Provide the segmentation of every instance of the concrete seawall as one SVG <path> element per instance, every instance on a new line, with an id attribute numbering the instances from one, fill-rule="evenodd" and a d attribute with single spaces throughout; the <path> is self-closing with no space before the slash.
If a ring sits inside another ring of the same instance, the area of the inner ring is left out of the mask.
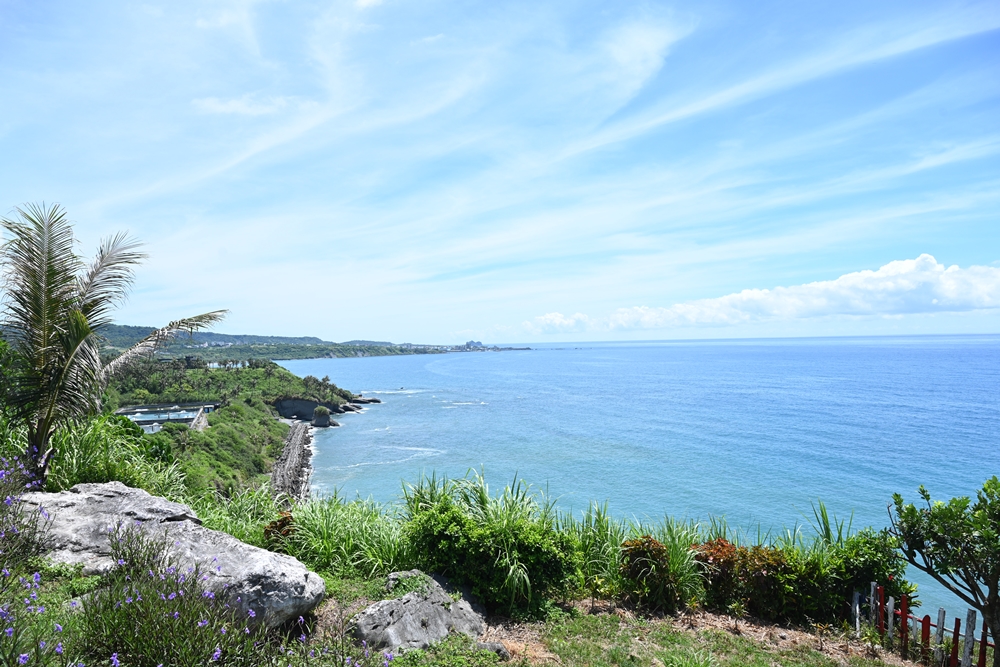
<path id="1" fill-rule="evenodd" d="M 297 422 L 292 424 L 285 442 L 284 449 L 274 465 L 271 480 L 271 487 L 274 494 L 284 493 L 294 501 L 306 500 L 309 495 L 309 482 L 312 472 L 310 445 L 312 441 L 312 430 L 309 424 L 302 422 Z"/>

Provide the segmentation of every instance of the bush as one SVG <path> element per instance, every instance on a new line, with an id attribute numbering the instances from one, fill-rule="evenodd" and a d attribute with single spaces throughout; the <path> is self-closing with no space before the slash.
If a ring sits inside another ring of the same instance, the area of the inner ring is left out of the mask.
<path id="1" fill-rule="evenodd" d="M 838 557 L 841 565 L 841 591 L 845 600 L 849 599 L 855 589 L 867 594 L 871 582 L 875 582 L 885 587 L 885 594 L 898 600 L 902 594 L 912 595 L 917 588 L 904 578 L 907 565 L 906 559 L 899 549 L 899 541 L 886 529 L 878 531 L 871 528 L 866 528 L 847 538 L 839 549 Z"/>
<path id="2" fill-rule="evenodd" d="M 454 482 L 443 481 L 439 488 L 435 480 L 423 480 L 406 493 L 412 518 L 405 528 L 418 566 L 427 571 L 446 575 L 456 583 L 469 585 L 476 596 L 491 609 L 511 613 L 540 615 L 546 596 L 566 591 L 570 583 L 579 577 L 579 557 L 576 544 L 571 535 L 557 530 L 550 504 L 540 504 L 528 485 L 515 482 L 496 497 L 491 496 L 482 475 Z"/>
<path id="3" fill-rule="evenodd" d="M 233 662 L 256 653 L 254 642 L 258 635 L 247 626 L 248 618 L 238 618 L 225 601 L 218 599 L 204 586 L 208 576 L 196 568 L 182 570 L 166 556 L 165 542 L 146 535 L 140 528 L 120 525 L 109 535 L 111 556 L 118 564 L 104 579 L 103 585 L 91 594 L 85 605 L 79 622 L 82 645 L 94 660 L 105 661 L 112 655 L 130 667 L 153 667 L 166 664 L 185 665 L 206 664 L 222 659 Z"/>
<path id="4" fill-rule="evenodd" d="M 649 535 L 645 535 L 639 538 L 625 541 L 621 547 L 621 556 L 620 571 L 627 588 L 625 594 L 637 604 L 656 610 L 673 611 L 678 607 L 679 597 L 676 583 L 672 576 L 669 553 L 664 545 Z"/>
<path id="5" fill-rule="evenodd" d="M 725 610 L 732 604 L 741 600 L 741 594 L 738 570 L 737 547 L 724 538 L 718 538 L 707 542 L 697 547 L 695 557 L 702 566 L 706 577 L 705 598 L 705 603 L 708 608 L 719 610 Z"/>
<path id="6" fill-rule="evenodd" d="M 774 547 L 757 545 L 749 548 L 740 546 L 737 550 L 737 568 L 739 583 L 740 597 L 746 600 L 748 612 L 756 617 L 769 620 L 786 620 L 789 615 L 790 594 L 793 590 L 792 582 L 794 578 L 785 553 L 780 549 Z"/>
<path id="7" fill-rule="evenodd" d="M 42 581 L 41 574 L 29 570 L 29 565 L 43 552 L 42 539 L 47 517 L 43 507 L 40 512 L 24 511 L 23 492 L 38 485 L 26 471 L 26 466 L 20 458 L 0 458 L 0 562 L 0 621 L 4 632 L 0 636 L 0 664 L 7 665 L 27 664 L 46 665 L 63 664 L 64 652 L 60 634 L 63 628 L 53 619 L 53 612 L 38 601 L 38 591 Z"/>

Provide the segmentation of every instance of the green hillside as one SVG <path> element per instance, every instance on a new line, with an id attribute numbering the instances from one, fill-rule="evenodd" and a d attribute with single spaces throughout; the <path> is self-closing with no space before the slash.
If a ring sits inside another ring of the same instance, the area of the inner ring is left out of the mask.
<path id="1" fill-rule="evenodd" d="M 163 359 L 182 359 L 186 357 L 198 357 L 208 362 L 263 360 L 280 360 L 318 358 L 336 358 L 438 353 L 446 350 L 441 346 L 402 344 L 398 345 L 388 342 L 364 341 L 351 341 L 344 343 L 325 341 L 316 337 L 293 337 L 221 334 L 210 332 L 197 332 L 192 335 L 182 335 L 156 352 L 156 356 Z M 154 331 L 153 327 L 121 325 L 110 325 L 102 330 L 102 335 L 105 340 L 104 351 L 109 357 L 126 349 Z"/>

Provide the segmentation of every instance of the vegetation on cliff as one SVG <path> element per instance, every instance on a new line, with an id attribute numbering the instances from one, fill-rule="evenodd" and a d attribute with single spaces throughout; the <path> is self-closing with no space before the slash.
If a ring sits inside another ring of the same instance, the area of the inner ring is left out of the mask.
<path id="1" fill-rule="evenodd" d="M 160 348 L 155 355 L 162 359 L 181 359 L 193 355 L 209 362 L 224 362 L 256 360 L 277 360 L 384 356 L 443 353 L 443 349 L 438 346 L 420 345 L 397 345 L 387 342 L 363 341 L 353 341 L 346 343 L 336 343 L 313 337 L 292 337 L 220 334 L 211 332 L 198 332 L 170 342 Z M 115 355 L 126 349 L 151 331 L 151 327 L 112 325 L 103 330 L 104 345 L 103 349 L 106 354 Z"/>

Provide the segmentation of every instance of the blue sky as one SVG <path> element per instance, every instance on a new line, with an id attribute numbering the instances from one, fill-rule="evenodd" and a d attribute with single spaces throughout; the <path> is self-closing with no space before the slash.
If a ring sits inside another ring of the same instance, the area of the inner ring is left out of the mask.
<path id="1" fill-rule="evenodd" d="M 219 331 L 423 342 L 650 339 L 764 336 L 1000 332 L 1000 5 L 995 2 L 539 2 L 458 2 L 383 0 L 324 2 L 0 2 L 0 213 L 26 202 L 58 202 L 67 207 L 87 255 L 103 236 L 122 229 L 145 241 L 149 255 L 119 321 L 151 325 L 216 307 L 232 310 Z"/>

